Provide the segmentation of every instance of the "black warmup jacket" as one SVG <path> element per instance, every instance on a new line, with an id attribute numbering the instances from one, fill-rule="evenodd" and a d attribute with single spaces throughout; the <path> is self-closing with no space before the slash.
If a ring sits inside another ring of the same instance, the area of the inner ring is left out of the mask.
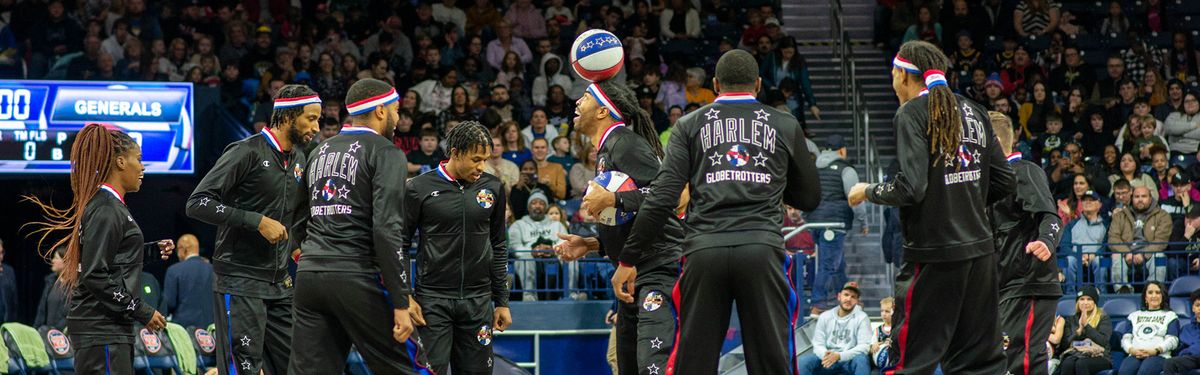
<path id="1" fill-rule="evenodd" d="M 598 239 L 605 255 L 614 262 L 622 262 L 646 270 L 679 261 L 682 249 L 681 245 L 684 235 L 682 224 L 675 215 L 670 215 L 665 221 L 651 247 L 644 252 L 626 257 L 622 254 L 635 222 L 631 220 L 619 226 L 598 225 Z M 648 187 L 660 169 L 660 162 L 648 143 L 632 130 L 625 126 L 613 128 L 597 152 L 597 174 L 609 171 L 620 171 L 630 176 L 637 186 Z M 648 189 L 641 189 L 616 193 L 617 208 L 626 212 L 637 212 L 643 205 Z"/>
<path id="2" fill-rule="evenodd" d="M 869 185 L 866 197 L 873 203 L 899 207 L 904 241 L 904 261 L 922 263 L 959 261 L 984 256 L 996 250 L 986 209 L 993 203 L 1011 194 L 1015 186 L 1014 175 L 992 130 L 985 108 L 956 94 L 963 118 L 961 146 L 957 155 L 935 160 L 930 153 L 928 96 L 920 96 L 902 105 L 894 119 L 900 170 L 891 181 Z"/>
<path id="3" fill-rule="evenodd" d="M 156 256 L 158 251 L 156 243 L 144 243 L 141 230 L 120 198 L 105 190 L 99 190 L 85 207 L 80 230 L 80 243 L 81 255 L 77 285 L 71 292 L 67 317 L 67 331 L 73 336 L 82 335 L 90 336 L 87 343 L 76 343 L 81 346 L 112 344 L 133 344 L 133 323 L 147 323 L 153 315 L 155 309 L 140 299 L 141 289 L 139 281 L 144 259 Z"/>
<path id="4" fill-rule="evenodd" d="M 449 299 L 466 299 L 490 296 L 496 307 L 507 307 L 509 292 L 506 283 L 508 250 L 505 216 L 505 196 L 503 184 L 496 176 L 485 173 L 476 181 L 471 183 L 453 178 L 440 167 L 407 181 L 405 209 L 404 249 L 410 248 L 414 234 L 419 228 L 417 294 L 424 296 Z"/>
<path id="5" fill-rule="evenodd" d="M 188 200 L 186 212 L 189 217 L 218 226 L 216 245 L 212 260 L 214 273 L 219 277 L 245 278 L 270 283 L 282 283 L 288 276 L 288 260 L 292 253 L 304 240 L 306 233 L 308 194 L 303 177 L 309 168 L 306 155 L 298 144 L 289 152 L 283 152 L 274 145 L 268 134 L 268 128 L 260 133 L 230 144 L 212 169 L 201 181 Z M 288 240 L 271 245 L 258 231 L 258 224 L 264 215 L 279 222 L 288 229 Z M 238 291 L 218 290 L 238 294 Z"/>
<path id="6" fill-rule="evenodd" d="M 308 235 L 301 247 L 304 251 L 297 271 L 338 272 L 379 274 L 395 308 L 407 308 L 411 288 L 403 236 L 407 166 L 406 156 L 387 139 L 369 129 L 361 127 L 344 128 L 341 135 L 322 141 L 306 177 L 310 190 L 310 220 L 308 224 Z"/>
<path id="7" fill-rule="evenodd" d="M 1057 278 L 1059 269 L 1054 258 L 1044 262 L 1025 252 L 1026 245 L 1030 242 L 1039 240 L 1044 242 L 1053 253 L 1061 239 L 1062 221 L 1058 216 L 1055 201 L 1050 193 L 1045 175 L 1037 165 L 1025 160 L 1017 160 L 1011 164 L 1016 176 L 1016 189 L 1014 193 L 995 203 L 990 211 L 999 261 L 1000 291 L 1002 297 L 1061 297 L 1062 290 Z"/>
<path id="8" fill-rule="evenodd" d="M 720 101 L 714 102 L 678 119 L 670 139 L 665 161 L 651 185 L 649 195 L 641 205 L 631 234 L 621 255 L 621 262 L 635 265 L 642 253 L 651 249 L 675 211 L 679 196 L 685 185 L 690 183 L 690 198 L 686 222 L 688 229 L 684 245 L 685 255 L 704 249 L 755 244 L 783 248 L 782 228 L 785 203 L 804 211 L 814 210 L 821 199 L 814 157 L 808 151 L 801 127 L 793 115 L 754 101 Z"/>

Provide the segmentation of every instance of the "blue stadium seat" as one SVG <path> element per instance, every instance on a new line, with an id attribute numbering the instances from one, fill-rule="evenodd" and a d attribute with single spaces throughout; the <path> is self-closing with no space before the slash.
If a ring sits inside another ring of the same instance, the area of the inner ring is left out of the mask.
<path id="1" fill-rule="evenodd" d="M 18 373 L 22 374 L 31 373 L 48 373 L 54 371 L 52 363 L 48 363 L 44 366 L 38 367 L 31 367 L 28 361 L 27 362 L 19 350 L 15 338 L 6 330 L 3 334 L 3 341 L 9 353 L 10 361 L 10 369 L 12 368 L 11 363 L 15 361 L 20 370 Z"/>
<path id="2" fill-rule="evenodd" d="M 1127 355 L 1121 348 L 1121 338 L 1132 330 L 1132 325 L 1126 320 L 1122 319 L 1120 322 L 1116 323 L 1113 332 L 1110 338 L 1110 348 L 1113 365 L 1113 368 L 1120 368 L 1120 364 Z"/>
<path id="3" fill-rule="evenodd" d="M 350 375 L 372 375 L 363 358 L 356 348 L 352 347 L 347 358 L 347 368 Z"/>
<path id="4" fill-rule="evenodd" d="M 65 334 L 55 328 L 47 326 L 39 327 L 39 332 L 51 361 L 52 372 L 57 375 L 64 372 L 73 373 L 74 365 L 74 349 L 71 345 Z"/>
<path id="5" fill-rule="evenodd" d="M 1057 307 L 1056 311 L 1056 315 L 1065 317 L 1069 317 L 1075 314 L 1075 299 L 1064 299 L 1059 301 Z"/>
<path id="6" fill-rule="evenodd" d="M 1200 288 L 1200 277 L 1196 276 L 1184 276 L 1175 280 L 1168 289 L 1169 304 L 1172 310 L 1182 317 L 1192 317 L 1189 297 L 1192 292 Z"/>
<path id="7" fill-rule="evenodd" d="M 135 351 L 133 362 L 135 370 L 141 371 L 147 375 L 154 375 L 157 370 L 171 370 L 181 374 L 183 373 L 176 361 L 174 351 L 169 339 L 164 335 L 148 330 L 141 326 L 135 326 L 134 331 Z"/>
<path id="8" fill-rule="evenodd" d="M 1103 308 L 1106 313 L 1115 321 L 1116 319 L 1125 320 L 1127 316 L 1138 310 L 1138 304 L 1134 300 L 1123 298 L 1113 298 L 1104 303 Z"/>

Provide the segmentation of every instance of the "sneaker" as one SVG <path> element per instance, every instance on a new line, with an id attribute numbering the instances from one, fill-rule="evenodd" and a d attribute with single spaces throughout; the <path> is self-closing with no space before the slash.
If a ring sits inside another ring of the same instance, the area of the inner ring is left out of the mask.
<path id="1" fill-rule="evenodd" d="M 573 292 L 569 295 L 571 299 L 577 301 L 585 301 L 588 299 L 586 294 L 582 292 Z"/>
<path id="2" fill-rule="evenodd" d="M 536 296 L 532 293 L 523 293 L 522 301 L 529 302 L 537 301 Z"/>

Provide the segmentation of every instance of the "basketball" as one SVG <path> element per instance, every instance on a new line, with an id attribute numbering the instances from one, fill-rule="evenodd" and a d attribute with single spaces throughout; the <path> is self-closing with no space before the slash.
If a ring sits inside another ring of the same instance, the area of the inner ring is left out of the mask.
<path id="1" fill-rule="evenodd" d="M 624 53 L 623 46 L 619 38 L 608 31 L 597 29 L 593 29 L 584 32 L 577 37 L 572 45 L 570 60 L 572 66 L 578 75 L 590 82 L 604 81 L 616 75 L 622 67 L 624 62 Z"/>
<path id="2" fill-rule="evenodd" d="M 611 192 L 624 192 L 638 189 L 634 181 L 627 174 L 617 171 L 605 171 L 597 174 L 593 181 Z M 596 219 L 598 223 L 609 226 L 615 226 L 624 224 L 633 218 L 635 213 L 621 211 L 613 207 L 610 207 L 603 210 Z"/>

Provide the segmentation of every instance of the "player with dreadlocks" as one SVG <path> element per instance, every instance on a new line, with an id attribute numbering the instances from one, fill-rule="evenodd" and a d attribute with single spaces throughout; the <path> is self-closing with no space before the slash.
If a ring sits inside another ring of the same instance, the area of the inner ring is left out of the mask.
<path id="1" fill-rule="evenodd" d="M 125 133 L 93 124 L 85 126 L 76 136 L 70 153 L 72 204 L 66 209 L 58 209 L 33 196 L 23 197 L 40 207 L 46 218 L 45 222 L 29 223 L 39 228 L 33 234 L 40 233 L 39 246 L 53 233 L 70 232 L 47 249 L 66 245 L 63 270 L 58 276 L 58 285 L 70 291 L 67 331 L 76 349 L 74 369 L 78 374 L 133 374 L 133 329 L 135 323 L 143 324 L 149 329 L 157 331 L 165 328 L 166 321 L 162 314 L 140 300 L 139 278 L 144 260 L 156 252 L 165 260 L 175 247 L 172 239 L 144 244 L 142 232 L 125 205 L 125 194 L 140 190 L 145 169 L 141 161 L 142 152 L 137 143 Z"/>
<path id="2" fill-rule="evenodd" d="M 584 238 L 577 235 L 558 235 L 564 241 L 555 247 L 562 261 L 570 261 L 580 258 L 590 251 L 602 250 L 609 259 L 618 265 L 637 267 L 636 288 L 624 289 L 622 284 L 614 282 L 614 290 L 621 301 L 618 307 L 616 341 L 618 369 L 620 374 L 652 374 L 666 368 L 668 357 L 676 341 L 675 307 L 672 301 L 672 285 L 678 278 L 683 231 L 681 221 L 673 216 L 658 228 L 661 234 L 650 248 L 641 252 L 624 246 L 633 225 L 632 220 L 620 225 L 599 225 L 598 237 Z M 658 173 L 663 151 L 648 114 L 638 107 L 634 93 L 618 81 L 609 80 L 591 84 L 577 102 L 575 124 L 582 134 L 587 135 L 597 150 L 597 174 L 612 171 L 626 173 L 639 186 L 648 187 Z M 615 208 L 628 212 L 638 211 L 645 198 L 645 189 L 613 193 L 591 180 L 581 207 L 597 217 L 605 208 Z"/>
<path id="3" fill-rule="evenodd" d="M 436 169 L 408 180 L 405 206 L 404 249 L 409 249 L 414 233 L 420 233 L 416 260 L 420 271 L 415 292 L 426 325 L 419 330 L 435 372 L 445 374 L 451 366 L 455 374 L 492 374 L 492 330 L 505 331 L 512 321 L 508 306 L 507 257 L 504 185 L 498 177 L 482 172 L 491 154 L 492 140 L 487 128 L 475 121 L 464 121 L 448 132 L 446 142 L 450 158 Z"/>
<path id="4" fill-rule="evenodd" d="M 949 68 L 949 60 L 935 45 L 917 41 L 903 44 L 893 62 L 892 84 L 901 105 L 894 119 L 900 172 L 892 180 L 884 183 L 855 185 L 848 198 L 852 206 L 866 201 L 900 208 L 904 245 L 904 264 L 896 279 L 896 313 L 898 354 L 887 374 L 932 374 L 939 363 L 946 374 L 999 374 L 1004 372 L 1004 356 L 997 324 L 998 276 L 992 230 L 987 214 L 987 206 L 1011 194 L 1015 185 L 1014 173 L 991 127 L 986 108 L 951 92 L 942 69 Z"/>
<path id="5" fill-rule="evenodd" d="M 186 212 L 192 218 L 219 226 L 213 262 L 215 277 L 214 297 L 218 368 L 220 375 L 256 373 L 261 369 L 269 375 L 286 373 L 291 350 L 293 285 L 288 270 L 289 258 L 305 237 L 308 197 L 303 178 L 308 162 L 303 147 L 318 133 L 322 107 L 321 100 L 313 90 L 303 85 L 287 85 L 277 91 L 270 125 L 257 134 L 229 145 L 211 170 L 200 182 L 188 200 Z"/>

